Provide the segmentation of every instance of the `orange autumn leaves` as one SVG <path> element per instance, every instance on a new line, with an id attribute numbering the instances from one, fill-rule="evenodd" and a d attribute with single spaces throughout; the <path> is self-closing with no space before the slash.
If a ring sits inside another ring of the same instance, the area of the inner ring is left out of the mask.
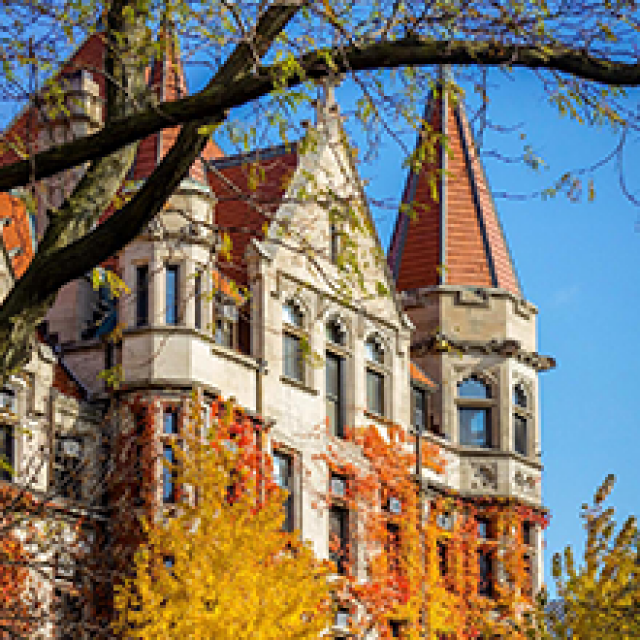
<path id="1" fill-rule="evenodd" d="M 16 534 L 15 520 L 13 509 L 21 507 L 26 508 L 30 507 L 32 503 L 30 496 L 18 496 L 11 485 L 6 485 L 0 488 L 0 503 L 2 507 L 2 517 L 0 523 L 3 533 L 0 543 L 0 637 L 8 637 L 12 635 L 19 637 L 28 633 L 29 628 L 30 608 L 33 604 L 28 601 L 26 589 L 28 578 L 28 564 L 30 559 L 23 545 Z"/>
<path id="2" fill-rule="evenodd" d="M 475 638 L 482 632 L 507 636 L 507 622 L 528 606 L 527 574 L 520 530 L 523 518 L 540 521 L 538 514 L 506 504 L 473 504 L 453 497 L 430 499 L 416 491 L 414 444 L 399 427 L 369 427 L 353 433 L 346 447 L 333 440 L 319 458 L 327 471 L 345 479 L 345 494 L 338 497 L 318 487 L 314 508 L 321 510 L 337 501 L 349 512 L 349 542 L 345 550 L 343 578 L 335 579 L 336 565 L 316 559 L 311 548 L 282 530 L 284 493 L 273 483 L 270 457 L 262 451 L 260 426 L 229 405 L 213 404 L 213 424 L 208 433 L 204 428 L 201 409 L 193 399 L 189 415 L 173 445 L 179 500 L 163 508 L 156 497 L 142 524 L 143 543 L 137 551 L 130 576 L 117 588 L 116 605 L 117 615 L 116 632 L 135 638 L 318 638 L 332 626 L 336 609 L 350 610 L 350 631 L 355 638 L 364 638 L 375 629 L 379 638 L 388 638 L 399 629 L 404 638 L 432 637 Z M 491 576 L 495 589 L 490 598 L 480 593 L 479 554 L 485 554 L 505 575 L 501 584 Z M 435 448 L 423 447 L 423 465 L 442 472 L 443 464 Z M 493 529 L 487 540 L 477 536 L 477 515 L 491 520 Z M 337 551 L 337 540 L 330 539 L 330 551 Z"/>
<path id="3" fill-rule="evenodd" d="M 322 457 L 332 473 L 348 479 L 346 501 L 350 513 L 356 514 L 347 552 L 350 562 L 345 572 L 345 584 L 340 594 L 344 604 L 358 602 L 351 617 L 351 631 L 357 638 L 365 638 L 370 630 L 377 629 L 380 638 L 390 638 L 398 632 L 405 638 L 474 638 L 486 634 L 518 638 L 511 625 L 530 604 L 530 573 L 526 558 L 530 550 L 522 539 L 523 521 L 545 526 L 544 515 L 530 508 L 505 503 L 464 501 L 454 496 L 431 498 L 419 493 L 415 473 L 414 442 L 409 442 L 404 431 L 394 425 L 381 430 L 376 426 L 369 426 L 351 438 L 363 454 L 360 462 L 344 456 L 339 446 L 331 445 Z M 436 448 L 423 445 L 423 466 L 441 473 L 444 465 Z M 480 555 L 492 562 L 494 568 L 488 585 L 483 585 L 480 570 Z M 491 522 L 491 530 L 479 535 L 479 522 Z"/>

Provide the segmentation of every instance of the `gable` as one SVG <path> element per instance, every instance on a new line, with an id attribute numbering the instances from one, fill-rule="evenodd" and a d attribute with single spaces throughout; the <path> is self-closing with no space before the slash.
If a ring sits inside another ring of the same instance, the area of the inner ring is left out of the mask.
<path id="1" fill-rule="evenodd" d="M 270 226 L 268 235 L 262 244 L 278 262 L 278 268 L 338 298 L 360 305 L 373 317 L 382 318 L 394 324 L 403 321 L 404 315 L 395 293 L 393 280 L 370 213 L 365 193 L 353 159 L 353 154 L 336 104 L 319 106 L 318 124 L 307 132 L 307 137 L 299 145 L 299 160 L 280 208 Z M 339 255 L 344 264 L 339 271 L 331 261 L 331 223 L 338 227 L 338 241 L 343 243 Z M 357 263 L 357 268 L 349 268 L 350 263 Z M 355 283 L 358 279 L 364 288 Z M 381 294 L 383 289 L 388 295 Z"/>

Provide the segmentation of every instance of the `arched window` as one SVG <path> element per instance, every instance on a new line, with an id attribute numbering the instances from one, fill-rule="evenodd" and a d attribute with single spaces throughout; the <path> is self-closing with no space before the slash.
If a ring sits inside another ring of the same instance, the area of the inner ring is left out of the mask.
<path id="1" fill-rule="evenodd" d="M 304 315 L 298 304 L 292 300 L 286 303 L 283 307 L 283 370 L 284 376 L 293 380 L 304 383 L 304 369 L 303 344 L 306 337 L 304 330 Z"/>
<path id="2" fill-rule="evenodd" d="M 529 444 L 528 446 L 529 433 L 530 413 L 528 409 L 528 401 L 527 394 L 522 384 L 516 384 L 513 389 L 513 449 L 515 452 L 525 456 L 529 454 Z"/>
<path id="3" fill-rule="evenodd" d="M 346 404 L 345 400 L 346 392 L 345 376 L 346 372 L 344 348 L 346 341 L 346 331 L 339 319 L 333 319 L 327 323 L 325 330 L 327 343 L 325 353 L 326 388 L 325 387 L 327 420 L 330 434 L 339 437 L 344 437 L 345 433 L 346 411 Z"/>
<path id="4" fill-rule="evenodd" d="M 514 385 L 513 400 L 513 405 L 525 409 L 527 408 L 527 398 L 525 390 L 521 384 Z"/>
<path id="5" fill-rule="evenodd" d="M 366 371 L 367 409 L 372 412 L 381 416 L 385 416 L 385 383 L 386 373 L 384 369 L 385 352 L 383 344 L 377 336 L 372 336 L 365 342 Z"/>
<path id="6" fill-rule="evenodd" d="M 367 361 L 380 365 L 384 365 L 384 347 L 380 339 L 375 336 L 371 336 L 367 341 L 365 345 Z"/>
<path id="7" fill-rule="evenodd" d="M 458 384 L 458 397 L 470 399 L 490 399 L 490 389 L 481 381 L 474 377 L 470 377 Z"/>
<path id="8" fill-rule="evenodd" d="M 345 346 L 346 342 L 346 329 L 339 319 L 333 319 L 327 323 L 325 330 L 326 341 L 337 346 Z"/>
<path id="9" fill-rule="evenodd" d="M 462 446 L 492 447 L 491 428 L 491 389 L 476 377 L 469 377 L 458 384 L 458 394 L 457 403 L 458 407 L 459 441 Z"/>

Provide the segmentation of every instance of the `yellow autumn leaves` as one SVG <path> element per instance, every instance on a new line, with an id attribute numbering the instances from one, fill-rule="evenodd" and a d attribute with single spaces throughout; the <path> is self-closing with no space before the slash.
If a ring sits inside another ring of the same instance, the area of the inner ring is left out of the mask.
<path id="1" fill-rule="evenodd" d="M 316 639 L 331 624 L 332 612 L 329 580 L 330 565 L 317 560 L 309 546 L 299 542 L 297 535 L 282 532 L 284 493 L 272 485 L 269 466 L 256 449 L 252 424 L 234 424 L 232 429 L 220 423 L 204 439 L 197 436 L 198 428 L 188 428 L 180 447 L 176 446 L 177 480 L 186 498 L 155 521 L 143 523 L 147 542 L 136 554 L 132 575 L 117 589 L 116 604 L 118 614 L 115 631 L 128 638 L 151 639 L 164 638 L 234 640 Z"/>

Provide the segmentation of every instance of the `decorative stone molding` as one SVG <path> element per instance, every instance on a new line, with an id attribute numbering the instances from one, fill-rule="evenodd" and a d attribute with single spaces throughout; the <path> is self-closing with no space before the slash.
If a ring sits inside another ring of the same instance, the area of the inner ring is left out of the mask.
<path id="1" fill-rule="evenodd" d="M 471 377 L 476 378 L 485 384 L 490 389 L 492 398 L 497 398 L 499 390 L 499 371 L 497 367 L 478 369 L 473 365 L 454 365 L 453 368 L 455 375 L 452 381 L 454 390 L 458 384 Z"/>
<path id="2" fill-rule="evenodd" d="M 538 492 L 537 488 L 538 480 L 536 476 L 532 474 L 524 472 L 522 469 L 516 469 L 513 478 L 513 484 L 518 492 L 531 495 L 532 496 L 537 496 Z"/>
<path id="3" fill-rule="evenodd" d="M 524 350 L 520 342 L 512 339 L 498 340 L 492 340 L 487 342 L 470 340 L 463 340 L 446 335 L 439 332 L 427 338 L 411 344 L 411 356 L 418 357 L 430 354 L 440 354 L 444 352 L 456 352 L 466 354 L 493 354 L 513 358 L 530 366 L 537 371 L 545 371 L 555 368 L 556 362 L 552 356 L 545 356 L 538 353 Z"/>
<path id="4" fill-rule="evenodd" d="M 151 238 L 157 240 L 162 239 L 163 235 L 163 226 L 158 216 L 156 216 L 147 223 L 145 230 L 146 234 Z"/>
<path id="5" fill-rule="evenodd" d="M 464 289 L 457 292 L 456 304 L 460 305 L 479 306 L 488 308 L 490 305 L 490 299 L 488 294 L 482 289 Z"/>
<path id="6" fill-rule="evenodd" d="M 470 488 L 474 490 L 487 491 L 498 491 L 498 466 L 496 462 L 469 462 L 470 474 Z"/>

